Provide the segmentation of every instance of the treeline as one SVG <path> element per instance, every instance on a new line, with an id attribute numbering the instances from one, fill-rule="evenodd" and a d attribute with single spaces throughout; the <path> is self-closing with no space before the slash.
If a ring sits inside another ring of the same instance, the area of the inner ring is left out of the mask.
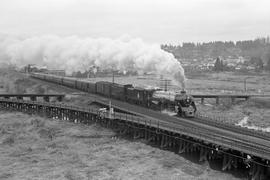
<path id="1" fill-rule="evenodd" d="M 161 45 L 161 48 L 165 50 L 174 54 L 177 59 L 198 59 L 198 60 L 207 58 L 216 59 L 217 57 L 221 57 L 225 59 L 228 58 L 238 58 L 241 56 L 251 61 L 249 62 L 262 69 L 267 68 L 265 69 L 270 69 L 270 39 L 268 35 L 268 37 L 264 37 L 253 40 L 237 41 L 238 42 L 228 41 L 219 41 L 204 43 L 194 43 L 190 42 L 188 43 L 184 43 L 181 45 L 169 45 L 167 44 Z"/>
<path id="2" fill-rule="evenodd" d="M 167 44 L 161 45 L 161 48 L 167 51 L 171 52 L 178 58 L 192 59 L 197 58 L 206 58 L 210 57 L 214 58 L 218 56 L 226 57 L 230 56 L 233 57 L 237 57 L 241 56 L 246 57 L 250 57 L 253 55 L 260 54 L 270 47 L 270 37 L 265 37 L 267 38 L 258 38 L 254 40 L 236 41 L 238 42 L 228 41 L 219 41 L 204 43 L 191 43 L 193 42 L 184 43 L 181 45 L 169 45 Z"/>

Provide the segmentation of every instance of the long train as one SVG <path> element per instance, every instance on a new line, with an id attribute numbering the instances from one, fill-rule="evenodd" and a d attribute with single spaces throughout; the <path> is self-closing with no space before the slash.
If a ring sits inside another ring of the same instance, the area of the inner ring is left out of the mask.
<path id="1" fill-rule="evenodd" d="M 159 110 L 165 110 L 163 109 L 171 110 L 180 116 L 189 118 L 194 117 L 196 110 L 196 106 L 193 97 L 189 95 L 184 91 L 178 94 L 172 92 L 162 91 L 159 89 L 147 89 L 135 87 L 131 84 L 123 85 L 115 83 L 104 81 L 100 81 L 95 83 L 84 80 L 74 79 L 76 78 L 65 77 L 46 74 L 38 73 L 31 73 L 30 76 L 39 79 L 65 86 L 77 89 L 85 92 L 102 95 L 103 96 L 116 99 L 143 106 L 149 108 Z"/>

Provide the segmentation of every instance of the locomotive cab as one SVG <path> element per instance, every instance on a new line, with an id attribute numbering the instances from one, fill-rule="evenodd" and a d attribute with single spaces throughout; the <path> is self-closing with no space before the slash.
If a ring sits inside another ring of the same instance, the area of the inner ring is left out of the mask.
<path id="1" fill-rule="evenodd" d="M 196 110 L 196 106 L 194 102 L 194 100 L 192 96 L 186 94 L 186 91 L 182 90 L 184 91 L 181 91 L 181 94 L 177 94 L 175 100 L 176 105 L 175 103 L 176 112 L 177 112 L 179 116 L 186 117 L 194 117 L 195 115 Z"/>

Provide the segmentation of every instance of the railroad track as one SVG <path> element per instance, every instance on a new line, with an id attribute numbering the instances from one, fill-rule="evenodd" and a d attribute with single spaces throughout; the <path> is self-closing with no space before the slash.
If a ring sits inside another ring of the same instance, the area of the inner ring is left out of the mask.
<path id="1" fill-rule="evenodd" d="M 230 131 L 223 130 L 216 128 L 210 127 L 206 125 L 202 126 L 201 124 L 197 124 L 193 122 L 181 121 L 176 122 L 178 123 L 171 124 L 167 123 L 172 129 L 178 125 L 179 126 L 180 125 L 186 128 L 190 128 L 190 132 L 192 132 L 195 134 L 190 134 L 191 137 L 196 137 L 194 138 L 202 139 L 202 138 L 207 142 L 208 142 L 222 146 L 233 150 L 237 150 L 243 152 L 267 159 L 270 159 L 270 141 L 261 140 L 256 138 L 250 137 L 246 137 L 246 135 L 241 134 L 233 133 Z M 163 125 L 163 122 L 159 123 Z M 198 135 L 200 136 L 195 136 L 193 135 Z"/>
<path id="2" fill-rule="evenodd" d="M 86 96 L 94 98 L 95 100 L 108 105 L 110 100 L 113 106 L 124 111 L 132 112 L 132 113 L 142 117 L 145 117 L 153 121 L 157 120 L 161 126 L 161 124 L 165 125 L 173 130 L 175 125 L 180 125 L 187 128 L 187 126 L 192 127 L 190 132 L 194 132 L 196 126 L 196 131 L 199 132 L 200 130 L 200 136 L 196 136 L 196 138 L 201 138 L 205 135 L 209 134 L 208 132 L 210 131 L 215 132 L 207 136 L 209 140 L 210 139 L 218 144 L 221 144 L 226 147 L 234 149 L 242 143 L 247 145 L 241 148 L 237 148 L 237 150 L 247 152 L 245 153 L 250 153 L 251 151 L 256 152 L 254 155 L 259 156 L 263 155 L 264 158 L 269 159 L 270 155 L 270 134 L 235 126 L 235 125 L 228 124 L 212 120 L 211 119 L 197 118 L 188 119 L 179 117 L 172 117 L 150 109 L 148 109 L 131 104 L 113 99 L 109 99 L 95 94 L 83 94 Z M 221 137 L 218 143 L 212 136 Z M 220 136 L 221 131 L 226 132 L 224 136 Z M 195 137 L 194 134 L 186 134 Z M 172 123 L 172 126 L 167 123 Z M 245 151 L 246 148 L 250 151 Z M 238 138 L 238 141 L 234 140 Z"/>
<path id="3" fill-rule="evenodd" d="M 124 102 L 113 99 L 111 99 L 94 94 L 86 94 L 84 96 L 93 97 L 97 100 L 102 99 L 103 102 L 107 104 L 111 101 L 113 106 L 117 107 L 117 108 L 127 112 L 132 112 L 132 113 L 145 118 L 153 122 L 157 122 L 159 126 L 163 125 L 165 130 L 177 131 L 178 133 L 182 131 L 186 134 L 199 139 L 202 138 L 206 139 L 206 141 L 211 141 L 211 143 L 216 143 L 228 148 L 235 149 L 242 151 L 248 154 L 252 154 L 266 159 L 270 159 L 270 152 L 269 147 L 270 139 L 269 134 L 258 132 L 244 128 L 239 127 L 222 123 L 207 119 L 197 118 L 192 119 L 188 119 L 177 117 L 173 117 L 159 113 L 155 111 Z M 200 133 L 201 134 L 196 134 L 196 131 Z M 219 140 L 215 139 L 219 137 Z M 235 140 L 235 139 L 237 139 L 237 144 Z M 244 147 L 246 149 L 241 149 Z M 190 130 L 186 129 L 190 128 Z"/>
<path id="4" fill-rule="evenodd" d="M 203 116 L 204 115 L 198 115 L 200 116 L 196 118 L 192 118 L 192 121 L 196 121 L 203 124 L 207 124 L 214 127 L 219 127 L 219 128 L 235 132 L 240 132 L 245 135 L 252 136 L 266 140 L 270 141 L 270 133 L 267 133 L 259 131 L 248 129 L 249 128 L 240 127 L 230 124 L 224 122 L 220 122 L 211 118 Z M 85 94 L 79 94 L 77 95 L 81 95 L 94 98 L 97 99 L 103 99 L 103 103 L 104 102 L 108 104 L 108 98 L 94 94 L 85 93 L 84 91 Z M 83 91 L 76 89 L 64 86 L 61 86 L 61 88 L 74 91 L 75 90 L 81 92 L 83 92 Z M 37 81 L 41 81 L 44 82 L 44 81 L 33 78 L 33 80 Z M 54 83 L 46 81 L 46 83 L 55 85 Z M 115 105 L 119 104 L 119 101 L 115 100 L 113 101 L 117 104 Z M 125 106 L 129 103 L 127 103 L 122 107 L 127 107 L 129 106 Z M 148 113 L 152 113 L 150 112 L 154 110 L 151 110 L 149 109 Z M 133 109 L 138 108 L 140 108 L 134 106 Z M 120 107 L 118 106 L 118 108 L 122 108 Z M 144 111 L 140 110 L 143 112 L 146 112 Z"/>
<path id="5" fill-rule="evenodd" d="M 176 134 L 180 134 L 195 138 L 196 139 L 205 143 L 209 142 L 214 151 L 218 151 L 226 154 L 226 149 L 230 149 L 245 153 L 250 155 L 264 159 L 269 160 L 270 154 L 270 142 L 263 144 L 265 143 L 254 141 L 246 141 L 245 139 L 239 138 L 239 134 L 236 138 L 232 133 L 230 137 L 225 131 L 214 130 L 210 131 L 195 122 L 189 122 L 178 121 L 178 123 L 174 123 L 163 120 L 163 121 L 158 120 L 154 118 L 148 117 L 132 116 L 134 115 L 119 113 L 115 113 L 111 119 L 120 120 L 125 124 L 128 122 L 132 124 L 136 123 L 139 124 L 144 125 L 143 129 L 147 130 L 146 128 L 150 126 L 158 130 L 159 134 L 166 132 L 175 132 Z M 0 109 L 4 103 L 8 103 L 5 109 L 19 110 L 21 105 L 22 109 L 32 113 L 39 108 L 36 107 L 50 108 L 50 112 L 56 112 L 60 110 L 63 112 L 67 111 L 74 111 L 84 113 L 88 113 L 96 115 L 100 113 L 95 109 L 76 106 L 71 106 L 63 104 L 58 103 L 38 102 L 18 100 L 12 100 L 0 99 Z M 59 118 L 59 115 L 61 120 L 61 115 L 57 112 L 53 117 Z M 251 161 L 259 165 L 262 163 L 255 161 Z M 72 121 L 76 122 L 75 117 L 75 119 L 71 116 Z M 20 106 L 14 106 L 14 104 L 20 105 Z M 109 114 L 106 114 L 107 118 L 109 117 Z M 246 159 L 245 155 L 242 159 Z M 218 150 L 215 148 L 213 147 L 218 147 Z M 177 139 L 177 136 L 173 138 Z M 28 108 L 24 107 L 28 106 Z M 238 158 L 240 157 L 236 155 Z"/>
<path id="6" fill-rule="evenodd" d="M 209 125 L 217 127 L 228 130 L 235 132 L 241 132 L 241 134 L 242 134 L 259 138 L 264 139 L 268 141 L 270 141 L 270 133 L 259 131 L 254 130 L 243 127 L 238 126 L 226 123 L 227 122 L 222 122 L 209 118 L 200 115 L 196 118 L 191 119 L 193 120 L 202 123 L 207 123 Z"/>
<path id="7" fill-rule="evenodd" d="M 139 116 L 144 117 L 153 121 L 158 121 L 160 125 L 162 125 L 171 128 L 172 131 L 177 126 L 186 127 L 191 127 L 190 132 L 194 132 L 194 134 L 189 134 L 190 136 L 195 137 L 195 131 L 200 132 L 200 136 L 195 138 L 201 138 L 205 135 L 210 134 L 206 137 L 208 137 L 208 142 L 210 139 L 214 142 L 223 146 L 234 149 L 238 146 L 240 147 L 236 149 L 248 153 L 257 152 L 253 154 L 257 156 L 262 156 L 267 159 L 270 159 L 270 140 L 268 136 L 264 133 L 255 132 L 255 131 L 244 128 L 238 127 L 231 125 L 227 125 L 218 122 L 214 122 L 210 120 L 206 120 L 195 118 L 189 119 L 177 117 L 173 117 L 148 109 L 129 104 L 124 102 L 120 102 L 116 100 L 111 100 L 113 106 L 120 109 L 124 111 L 128 111 Z M 219 142 L 216 142 L 216 139 L 212 137 L 222 137 Z M 108 104 L 108 101 L 104 100 L 103 103 Z M 241 143 L 245 149 L 240 148 Z M 232 143 L 228 143 L 228 139 L 230 139 Z"/>
<path id="8" fill-rule="evenodd" d="M 130 111 L 131 110 L 143 116 L 159 117 L 165 118 L 172 121 L 172 122 L 177 123 L 182 120 L 195 121 L 201 124 L 207 124 L 207 125 L 226 130 L 231 131 L 236 133 L 240 133 L 244 135 L 251 136 L 269 141 L 270 141 L 270 133 L 268 133 L 260 131 L 253 130 L 246 128 L 237 126 L 216 120 L 210 119 L 206 117 L 202 116 L 192 118 L 172 117 L 153 110 L 140 107 L 123 102 L 117 101 L 119 100 L 109 100 L 103 97 L 100 97 L 100 100 L 95 100 L 97 101 L 108 105 L 110 101 L 112 101 L 112 106 L 114 106 L 117 108 Z M 97 99 L 96 95 L 89 95 L 96 98 Z"/>

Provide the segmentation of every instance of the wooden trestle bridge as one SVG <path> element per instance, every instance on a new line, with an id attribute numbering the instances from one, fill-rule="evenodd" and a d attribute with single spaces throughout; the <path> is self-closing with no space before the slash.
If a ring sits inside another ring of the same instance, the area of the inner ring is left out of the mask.
<path id="1" fill-rule="evenodd" d="M 222 170 L 231 170 L 240 168 L 246 170 L 248 173 L 247 177 L 254 179 L 265 179 L 269 178 L 270 170 L 270 135 L 238 127 L 223 126 L 220 124 L 207 122 L 197 119 L 186 119 L 166 116 L 159 114 L 159 118 L 154 116 L 152 110 L 148 117 L 143 113 L 132 111 L 128 113 L 122 113 L 116 112 L 112 113 L 99 111 L 98 109 L 85 108 L 74 106 L 69 106 L 62 103 L 41 102 L 33 101 L 27 101 L 19 99 L 10 99 L 0 98 L 0 110 L 9 111 L 17 111 L 30 114 L 43 115 L 47 117 L 77 123 L 82 123 L 87 124 L 98 123 L 102 126 L 114 129 L 121 135 L 129 136 L 135 139 L 142 138 L 149 143 L 159 146 L 161 148 L 173 151 L 176 153 L 193 153 L 199 155 L 199 161 L 217 161 L 222 163 Z"/>

